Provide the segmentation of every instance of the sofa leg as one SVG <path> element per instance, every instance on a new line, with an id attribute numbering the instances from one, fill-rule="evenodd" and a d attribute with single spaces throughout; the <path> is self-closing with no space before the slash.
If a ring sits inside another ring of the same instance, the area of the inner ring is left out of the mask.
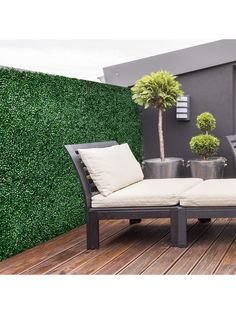
<path id="1" fill-rule="evenodd" d="M 198 221 L 201 223 L 207 223 L 211 222 L 211 218 L 198 218 Z"/>
<path id="2" fill-rule="evenodd" d="M 187 245 L 187 219 L 185 210 L 183 209 L 178 211 L 178 247 L 186 247 Z"/>
<path id="3" fill-rule="evenodd" d="M 176 245 L 181 248 L 182 247 L 187 247 L 187 219 L 185 209 L 178 209 L 177 222 L 177 241 Z"/>
<path id="4" fill-rule="evenodd" d="M 174 208 L 171 216 L 171 242 L 172 246 L 177 246 L 178 238 L 178 215 L 177 211 L 174 211 Z"/>
<path id="5" fill-rule="evenodd" d="M 99 221 L 97 218 L 97 217 L 96 213 L 88 213 L 87 216 L 86 228 L 87 230 L 87 249 L 98 249 L 99 247 Z"/>
<path id="6" fill-rule="evenodd" d="M 130 219 L 129 221 L 130 225 L 136 224 L 141 222 L 141 219 Z"/>

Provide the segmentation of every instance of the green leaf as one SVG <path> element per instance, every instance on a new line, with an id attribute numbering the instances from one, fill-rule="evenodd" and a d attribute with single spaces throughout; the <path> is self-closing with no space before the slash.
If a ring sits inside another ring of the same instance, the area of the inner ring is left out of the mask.
<path id="1" fill-rule="evenodd" d="M 176 101 L 177 97 L 183 95 L 183 92 L 181 88 L 181 84 L 177 80 L 176 76 L 175 76 L 169 72 L 161 70 L 155 73 L 152 73 L 148 75 L 143 76 L 140 80 L 136 81 L 135 85 L 131 89 L 133 95 L 132 98 L 134 101 L 140 105 L 143 105 L 145 109 L 149 107 L 151 103 L 156 107 L 157 102 L 159 104 L 159 108 L 163 110 L 169 109 L 176 105 Z"/>

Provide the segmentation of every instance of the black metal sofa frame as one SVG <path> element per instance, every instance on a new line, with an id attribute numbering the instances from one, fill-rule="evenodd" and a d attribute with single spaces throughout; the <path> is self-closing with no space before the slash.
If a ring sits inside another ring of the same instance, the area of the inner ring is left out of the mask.
<path id="1" fill-rule="evenodd" d="M 64 145 L 71 159 L 81 184 L 85 200 L 85 201 L 87 236 L 87 249 L 95 249 L 99 248 L 99 220 L 118 219 L 129 219 L 131 225 L 132 224 L 140 222 L 142 218 L 170 218 L 171 222 L 171 241 L 172 245 L 181 247 L 186 245 L 185 242 L 185 234 L 181 230 L 181 222 L 185 222 L 179 214 L 179 210 L 182 208 L 178 206 L 162 207 L 144 207 L 100 208 L 91 208 L 91 200 L 93 193 L 98 192 L 90 177 L 88 172 L 79 155 L 78 149 L 95 148 L 102 148 L 119 144 L 115 141 L 110 141 L 108 142 L 102 142 L 83 144 Z"/>
<path id="2" fill-rule="evenodd" d="M 99 220 L 116 219 L 129 219 L 131 224 L 140 222 L 142 218 L 170 218 L 171 238 L 171 244 L 174 246 L 183 247 L 187 247 L 187 218 L 196 218 L 202 221 L 208 221 L 209 218 L 236 218 L 236 207 L 203 207 L 199 208 L 195 207 L 183 207 L 179 205 L 167 207 L 146 207 L 98 208 L 91 208 L 91 200 L 93 193 L 98 192 L 94 184 L 90 178 L 89 174 L 78 153 L 78 149 L 87 148 L 101 148 L 119 144 L 115 141 L 111 141 L 107 142 L 101 142 L 85 144 L 80 144 L 64 145 L 69 154 L 81 184 L 85 200 L 87 234 L 87 249 L 95 249 L 99 248 Z"/>
<path id="3" fill-rule="evenodd" d="M 180 205 L 178 212 L 178 226 L 177 226 L 179 234 L 181 246 L 179 247 L 186 247 L 187 245 L 187 219 L 189 218 L 206 219 L 207 222 L 209 218 L 236 218 L 236 207 L 219 207 L 213 206 L 197 208 L 198 207 L 181 207 Z M 177 247 L 178 245 L 178 239 L 177 241 Z"/>

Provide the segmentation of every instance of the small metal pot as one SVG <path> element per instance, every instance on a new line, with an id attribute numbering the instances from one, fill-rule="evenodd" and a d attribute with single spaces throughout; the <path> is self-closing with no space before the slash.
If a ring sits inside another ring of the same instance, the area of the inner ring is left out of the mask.
<path id="1" fill-rule="evenodd" d="M 222 157 L 218 158 L 213 158 L 206 160 L 202 160 L 198 159 L 194 160 L 189 160 L 186 166 L 190 166 L 191 172 L 192 177 L 201 178 L 205 180 L 210 179 L 218 179 L 223 178 L 224 174 L 224 168 L 227 166 L 226 159 Z"/>
<path id="2" fill-rule="evenodd" d="M 143 161 L 142 166 L 145 179 L 166 178 L 174 178 L 181 177 L 182 170 L 184 165 L 184 159 L 180 158 L 169 157 L 164 159 L 166 160 L 162 162 L 160 158 L 147 159 Z"/>

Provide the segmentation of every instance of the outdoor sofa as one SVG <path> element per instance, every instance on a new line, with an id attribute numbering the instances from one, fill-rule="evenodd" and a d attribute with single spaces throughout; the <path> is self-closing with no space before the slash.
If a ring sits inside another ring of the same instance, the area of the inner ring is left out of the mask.
<path id="1" fill-rule="evenodd" d="M 118 145 L 115 141 L 93 143 L 65 145 L 65 147 L 70 156 L 80 181 L 85 199 L 87 234 L 87 249 L 95 249 L 99 247 L 99 220 L 104 219 L 129 219 L 131 224 L 140 222 L 142 218 L 157 218 L 161 217 L 170 218 L 171 236 L 171 242 L 173 246 L 184 247 L 187 245 L 187 218 L 236 217 L 236 179 L 209 180 L 205 181 L 199 178 L 144 179 L 140 165 L 135 159 L 127 144 Z"/>

